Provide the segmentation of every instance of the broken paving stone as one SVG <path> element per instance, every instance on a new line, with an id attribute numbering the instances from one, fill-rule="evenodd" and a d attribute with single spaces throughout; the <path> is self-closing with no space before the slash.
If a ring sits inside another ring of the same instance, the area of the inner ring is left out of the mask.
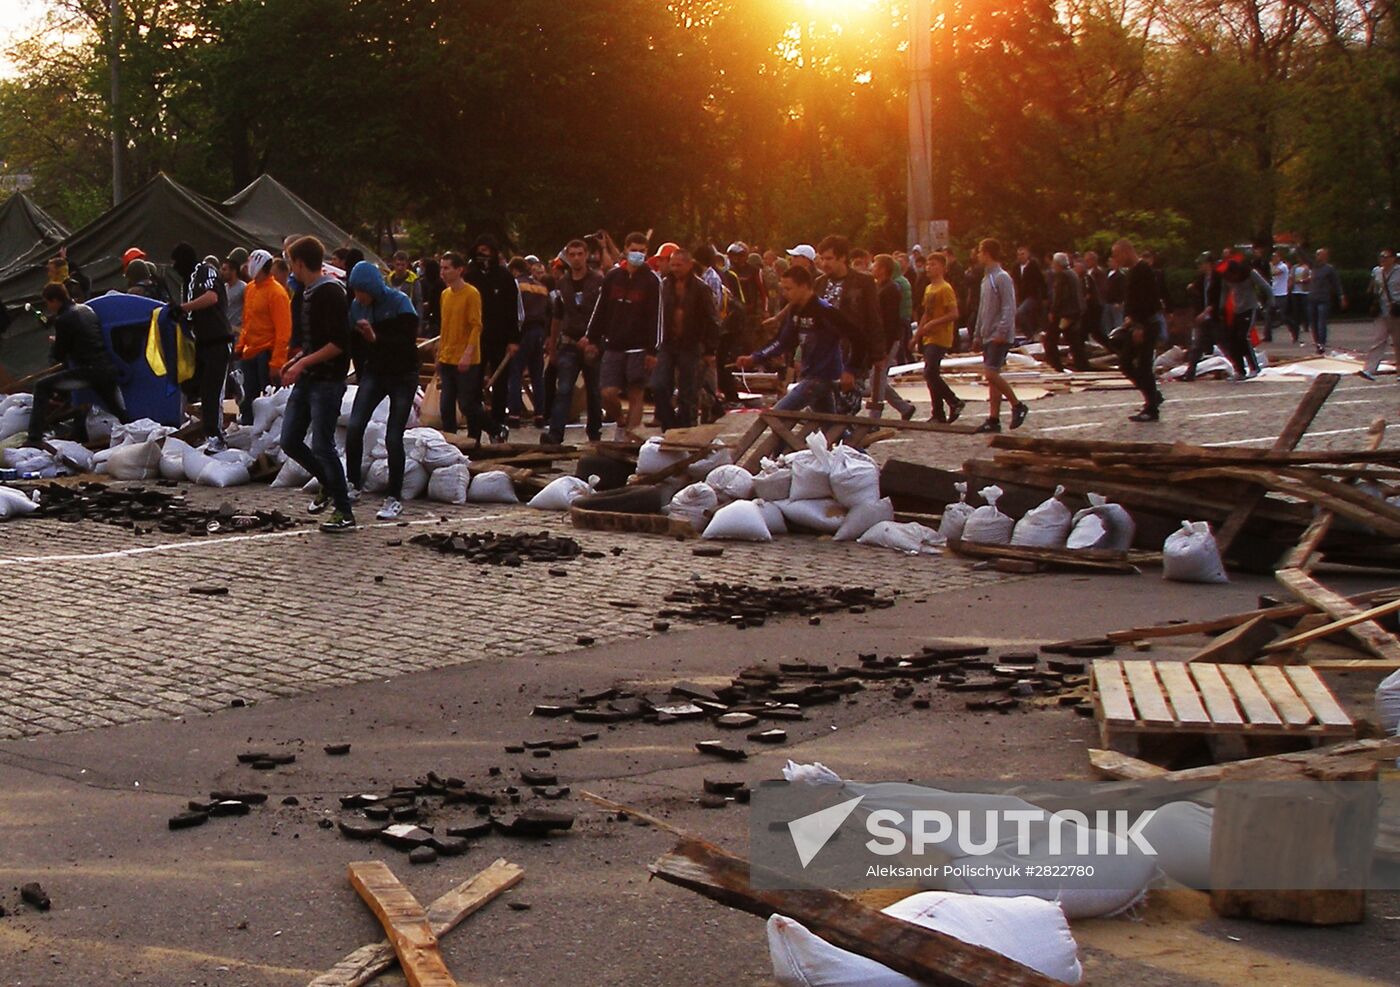
<path id="1" fill-rule="evenodd" d="M 526 740 L 523 745 L 527 750 L 533 750 L 547 748 L 551 745 L 552 739 L 537 739 L 535 740 Z"/>
<path id="2" fill-rule="evenodd" d="M 1085 659 L 1105 657 L 1113 655 L 1116 650 L 1116 645 L 1111 642 L 1106 643 L 1077 645 L 1068 649 L 1066 653 L 1069 657 Z"/>
<path id="3" fill-rule="evenodd" d="M 492 777 L 499 777 L 502 773 L 502 769 L 498 766 L 490 766 L 488 769 L 488 775 Z"/>
<path id="4" fill-rule="evenodd" d="M 244 802 L 249 805 L 259 805 L 265 803 L 268 797 L 266 793 L 254 792 L 241 792 L 227 791 L 225 792 L 213 792 L 210 796 L 211 802 L 232 801 Z"/>
<path id="5" fill-rule="evenodd" d="M 547 748 L 543 749 L 536 749 L 531 752 L 532 756 L 539 758 L 547 758 L 552 756 L 552 751 Z"/>
<path id="6" fill-rule="evenodd" d="M 390 847 L 403 851 L 410 851 L 418 847 L 426 845 L 433 839 L 433 835 L 422 827 L 406 824 L 397 824 L 385 828 L 378 833 L 379 839 Z"/>
<path id="7" fill-rule="evenodd" d="M 693 549 L 692 554 L 697 557 L 708 558 L 717 558 L 723 556 L 723 548 L 720 546 L 701 546 Z"/>
<path id="8" fill-rule="evenodd" d="M 338 820 L 338 827 L 341 833 L 348 838 L 361 841 L 377 839 L 385 827 L 385 822 L 366 819 L 343 819 Z"/>
<path id="9" fill-rule="evenodd" d="M 284 806 L 300 806 L 300 801 L 298 797 L 289 795 L 283 799 L 281 804 Z"/>
<path id="10" fill-rule="evenodd" d="M 548 786 L 544 787 L 536 787 L 531 790 L 539 797 L 548 800 L 559 800 L 569 796 L 571 789 L 567 786 Z"/>
<path id="11" fill-rule="evenodd" d="M 391 816 L 395 822 L 408 822 L 415 821 L 419 815 L 419 810 L 417 806 L 411 805 L 394 808 L 391 812 Z"/>
<path id="12" fill-rule="evenodd" d="M 707 793 L 700 796 L 698 802 L 701 808 L 710 809 L 722 809 L 727 807 L 728 803 L 728 799 L 721 795 Z"/>
<path id="13" fill-rule="evenodd" d="M 1113 643 L 1108 638 L 1100 637 L 1055 642 L 1042 645 L 1039 649 L 1041 653 L 1063 655 L 1077 657 L 1092 657 L 1083 655 L 1072 655 L 1073 649 L 1082 648 L 1095 648 L 1112 647 Z"/>
<path id="14" fill-rule="evenodd" d="M 755 725 L 758 721 L 758 717 L 748 713 L 732 712 L 719 716 L 715 721 L 717 726 L 726 729 L 743 729 Z"/>
<path id="15" fill-rule="evenodd" d="M 210 808 L 209 815 L 215 817 L 227 817 L 248 815 L 251 810 L 247 802 L 232 800 L 224 800 L 213 803 Z"/>
<path id="16" fill-rule="evenodd" d="M 808 621 L 809 625 L 813 626 L 817 626 L 821 624 L 821 618 L 818 616 L 811 616 Z"/>
<path id="17" fill-rule="evenodd" d="M 227 596 L 229 592 L 228 586 L 201 585 L 193 585 L 189 587 L 189 594 L 199 595 L 207 597 L 222 596 Z"/>
<path id="18" fill-rule="evenodd" d="M 468 838 L 449 836 L 439 837 L 435 836 L 430 846 L 443 856 L 457 856 L 465 853 L 472 847 Z"/>
<path id="19" fill-rule="evenodd" d="M 505 745 L 504 750 L 505 753 L 514 754 L 520 754 L 525 753 L 526 748 L 521 744 L 514 744 L 512 745 Z"/>
<path id="20" fill-rule="evenodd" d="M 202 825 L 208 820 L 209 816 L 208 812 L 187 811 L 170 817 L 168 821 L 168 828 L 173 831 Z"/>
<path id="21" fill-rule="evenodd" d="M 685 697 L 685 698 L 713 703 L 721 703 L 720 699 L 714 690 L 688 681 L 683 681 L 673 685 L 670 690 L 671 694 Z"/>
<path id="22" fill-rule="evenodd" d="M 409 860 L 411 864 L 419 865 L 434 863 L 438 857 L 438 851 L 431 846 L 423 845 L 412 849 L 409 854 Z"/>
<path id="23" fill-rule="evenodd" d="M 693 703 L 677 703 L 657 706 L 653 707 L 658 716 L 666 716 L 672 720 L 703 719 L 706 714 L 704 709 Z"/>
<path id="24" fill-rule="evenodd" d="M 774 728 L 768 730 L 753 732 L 747 735 L 749 740 L 760 743 L 777 744 L 786 742 L 788 738 L 786 731 Z"/>
<path id="25" fill-rule="evenodd" d="M 911 705 L 917 709 L 926 710 L 931 708 L 931 700 L 925 697 L 920 697 L 913 699 Z"/>
<path id="26" fill-rule="evenodd" d="M 494 817 L 493 822 L 502 833 L 513 836 L 546 836 L 552 833 L 571 829 L 574 823 L 574 815 L 567 813 L 532 809 L 510 816 Z"/>
<path id="27" fill-rule="evenodd" d="M 574 711 L 573 718 L 576 722 L 589 723 L 617 723 L 636 718 L 625 712 L 609 709 L 579 709 Z"/>
<path id="28" fill-rule="evenodd" d="M 566 738 L 555 740 L 550 742 L 549 746 L 550 750 L 559 751 L 577 749 L 581 743 L 578 738 Z"/>
<path id="29" fill-rule="evenodd" d="M 540 717 L 551 718 L 565 716 L 574 711 L 575 707 L 567 705 L 537 704 L 532 711 L 532 715 Z"/>
<path id="30" fill-rule="evenodd" d="M 447 827 L 446 832 L 448 837 L 468 839 L 473 839 L 483 837 L 489 834 L 493 828 L 492 822 L 488 819 L 479 822 Z"/>
<path id="31" fill-rule="evenodd" d="M 348 743 L 339 743 L 323 746 L 324 753 L 329 756 L 343 756 L 350 753 L 352 744 Z"/>
<path id="32" fill-rule="evenodd" d="M 270 755 L 268 752 L 259 751 L 255 752 L 245 752 L 237 755 L 237 761 L 242 764 L 251 764 L 257 761 L 269 759 Z"/>
<path id="33" fill-rule="evenodd" d="M 703 784 L 704 793 L 719 795 L 729 795 L 745 787 L 746 782 L 735 780 L 704 779 Z"/>
<path id="34" fill-rule="evenodd" d="M 42 911 L 49 911 L 51 907 L 51 900 L 39 883 L 35 882 L 23 884 L 20 889 L 21 899 L 26 903 Z"/>
<path id="35" fill-rule="evenodd" d="M 1034 652 L 1009 652 L 1002 654 L 999 658 L 999 663 L 1003 665 L 1032 666 L 1038 664 L 1039 658 L 1038 654 Z"/>
<path id="36" fill-rule="evenodd" d="M 366 818 L 387 823 L 391 815 L 391 808 L 383 805 L 367 805 L 362 810 Z"/>
<path id="37" fill-rule="evenodd" d="M 654 631 L 662 633 L 669 631 L 671 625 L 668 621 L 662 620 L 655 620 L 652 625 Z"/>
<path id="38" fill-rule="evenodd" d="M 267 758 L 251 761 L 251 767 L 255 770 L 268 771 L 275 770 L 277 766 L 277 762 Z"/>
<path id="39" fill-rule="evenodd" d="M 748 756 L 742 749 L 732 748 L 717 740 L 707 740 L 696 743 L 695 747 L 698 752 L 732 761 L 746 760 Z"/>
<path id="40" fill-rule="evenodd" d="M 522 771 L 520 776 L 522 784 L 529 786 L 543 786 L 556 785 L 558 782 L 557 774 L 550 772 Z"/>
<path id="41" fill-rule="evenodd" d="M 585 647 L 593 645 L 596 639 L 592 636 L 586 635 L 581 635 L 576 638 L 576 643 L 578 646 Z"/>
<path id="42" fill-rule="evenodd" d="M 529 903 L 521 901 L 511 901 L 507 903 L 507 907 L 511 910 L 516 911 L 529 911 L 533 906 Z"/>

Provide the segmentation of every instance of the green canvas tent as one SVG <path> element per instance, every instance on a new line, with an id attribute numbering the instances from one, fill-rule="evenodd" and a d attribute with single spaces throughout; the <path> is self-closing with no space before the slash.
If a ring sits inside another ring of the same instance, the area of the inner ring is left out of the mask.
<path id="1" fill-rule="evenodd" d="M 21 190 L 10 196 L 0 208 L 0 270 L 4 269 L 17 259 L 33 250 L 55 245 L 66 237 L 70 231 L 48 214 Z"/>
<path id="2" fill-rule="evenodd" d="M 280 247 L 284 237 L 291 234 L 313 235 L 322 241 L 328 254 L 339 247 L 355 247 L 363 252 L 367 260 L 383 266 L 383 262 L 372 249 L 316 210 L 270 175 L 263 174 L 242 190 L 221 204 L 221 211 L 241 227 Z"/>

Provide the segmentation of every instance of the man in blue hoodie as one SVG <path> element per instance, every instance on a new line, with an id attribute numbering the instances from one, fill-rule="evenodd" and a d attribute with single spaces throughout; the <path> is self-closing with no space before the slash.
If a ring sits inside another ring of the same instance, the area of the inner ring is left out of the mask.
<path id="1" fill-rule="evenodd" d="M 811 273 L 804 268 L 792 267 L 782 275 L 781 286 L 788 303 L 787 314 L 777 338 L 753 354 L 737 357 L 736 364 L 740 370 L 747 370 L 780 355 L 790 354 L 800 345 L 802 349 L 802 360 L 798 382 L 773 408 L 779 411 L 799 411 L 810 408 L 819 413 L 834 412 L 837 387 L 849 394 L 855 387 L 854 375 L 846 369 L 842 352 L 852 341 L 861 339 L 861 330 L 836 308 L 815 295 Z"/>
<path id="2" fill-rule="evenodd" d="M 404 434 L 418 388 L 420 359 L 417 349 L 418 314 L 407 294 L 386 284 L 377 266 L 362 260 L 351 269 L 348 282 L 354 297 L 349 311 L 350 326 L 366 340 L 365 360 L 359 371 L 359 384 L 348 425 L 346 440 L 346 471 L 352 492 L 361 489 L 364 434 L 375 409 L 387 396 L 389 403 L 385 442 L 388 453 L 389 484 L 384 502 L 376 516 L 380 520 L 396 520 L 402 513 L 402 491 L 405 468 Z"/>

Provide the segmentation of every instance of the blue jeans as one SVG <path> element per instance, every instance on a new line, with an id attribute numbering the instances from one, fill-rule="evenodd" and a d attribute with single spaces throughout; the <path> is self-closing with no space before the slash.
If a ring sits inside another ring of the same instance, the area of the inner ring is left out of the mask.
<path id="1" fill-rule="evenodd" d="M 1326 346 L 1328 337 L 1328 323 L 1330 312 L 1330 299 L 1310 298 L 1308 302 L 1309 320 L 1314 336 L 1315 343 L 1319 346 Z"/>
<path id="2" fill-rule="evenodd" d="M 341 405 L 346 385 L 344 380 L 320 380 L 300 378 L 293 387 L 284 412 L 281 447 L 287 455 L 320 481 L 324 493 L 329 496 L 337 510 L 348 517 L 352 514 L 344 471 L 336 451 L 335 436 Z M 311 447 L 306 444 L 307 430 L 311 431 Z"/>
<path id="3" fill-rule="evenodd" d="M 563 343 L 556 350 L 554 362 L 557 379 L 548 436 L 556 444 L 562 441 L 566 426 L 571 419 L 574 389 L 581 375 L 586 391 L 587 413 L 586 434 L 590 440 L 597 440 L 601 435 L 602 421 L 601 395 L 598 362 L 588 363 L 577 346 Z"/>
<path id="4" fill-rule="evenodd" d="M 1040 298 L 1032 297 L 1026 299 L 1019 304 L 1016 311 L 1016 326 L 1020 334 L 1033 339 L 1037 337 L 1044 327 Z"/>
<path id="5" fill-rule="evenodd" d="M 815 379 L 802 379 L 782 398 L 774 406 L 775 411 L 799 411 L 809 409 L 819 413 L 832 413 L 835 409 L 834 393 L 835 385 L 830 381 Z"/>
<path id="6" fill-rule="evenodd" d="M 692 427 L 696 424 L 700 383 L 704 359 L 698 350 L 678 348 L 664 344 L 658 351 L 652 385 L 658 421 L 663 430 L 679 427 Z"/>
<path id="7" fill-rule="evenodd" d="M 547 333 L 541 326 L 523 329 L 520 344 L 513 358 L 508 373 L 509 380 L 508 407 L 510 414 L 519 417 L 523 416 L 523 377 L 528 373 L 530 381 L 530 395 L 535 417 L 543 417 L 545 413 L 543 406 L 544 349 Z"/>
<path id="8" fill-rule="evenodd" d="M 364 434 L 375 410 L 386 396 L 389 400 L 389 413 L 386 425 L 385 443 L 388 454 L 389 485 L 387 495 L 401 500 L 405 463 L 404 433 L 418 387 L 417 373 L 388 377 L 367 373 L 362 375 L 348 424 L 346 440 L 346 468 L 349 484 L 357 488 L 362 487 L 362 470 Z"/>

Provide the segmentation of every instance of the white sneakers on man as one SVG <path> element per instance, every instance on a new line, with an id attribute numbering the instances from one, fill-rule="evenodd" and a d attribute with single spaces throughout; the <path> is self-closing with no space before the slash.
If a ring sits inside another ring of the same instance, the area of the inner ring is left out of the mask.
<path id="1" fill-rule="evenodd" d="M 390 521 L 399 519 L 403 512 L 403 505 L 399 500 L 393 497 L 386 497 L 382 506 L 376 516 L 378 520 L 385 521 Z"/>

